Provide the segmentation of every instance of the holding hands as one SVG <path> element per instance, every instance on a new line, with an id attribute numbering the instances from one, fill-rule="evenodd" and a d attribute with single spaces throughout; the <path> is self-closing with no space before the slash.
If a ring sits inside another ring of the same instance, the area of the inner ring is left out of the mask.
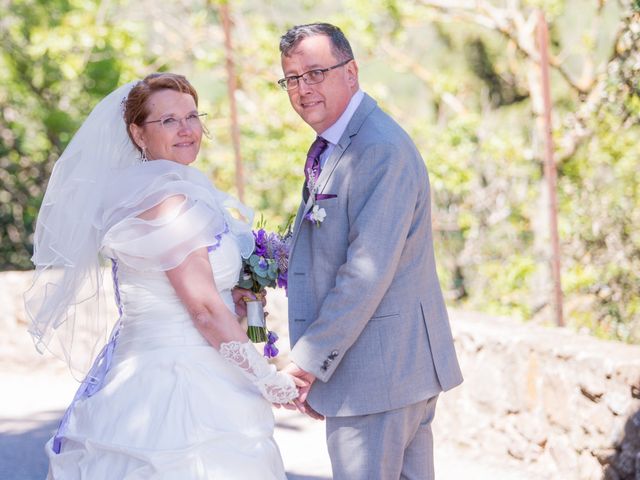
<path id="1" fill-rule="evenodd" d="M 316 378 L 313 374 L 302 369 L 292 362 L 291 362 L 280 371 L 291 376 L 298 386 L 299 396 L 290 403 L 282 405 L 284 408 L 291 409 L 295 409 L 317 420 L 324 420 L 324 416 L 317 412 L 307 403 L 306 399 L 309 391 Z M 275 405 L 279 407 L 280 405 Z"/>
<path id="2" fill-rule="evenodd" d="M 298 389 L 298 384 L 293 377 L 282 372 L 277 371 L 275 366 L 268 363 L 265 358 L 258 353 L 251 342 L 247 342 L 232 341 L 220 344 L 220 355 L 229 362 L 238 367 L 242 372 L 260 391 L 265 398 L 272 403 L 279 404 L 287 403 L 295 399 L 299 396 Z"/>
<path id="3" fill-rule="evenodd" d="M 280 371 L 276 371 L 274 366 L 268 365 L 271 371 L 262 370 L 262 379 L 251 378 L 257 384 L 264 396 L 278 408 L 282 406 L 287 409 L 296 410 L 318 420 L 324 420 L 323 416 L 311 408 L 306 400 L 309 391 L 316 378 L 313 374 L 302 369 L 292 362 L 291 362 Z M 255 298 L 255 294 L 251 290 L 235 287 L 232 291 L 236 314 L 242 317 L 247 316 L 246 298 Z M 266 306 L 266 294 L 261 297 L 263 306 Z M 240 360 L 240 364 L 245 363 Z M 238 359 L 245 356 L 241 355 Z M 265 316 L 269 314 L 265 312 Z"/>

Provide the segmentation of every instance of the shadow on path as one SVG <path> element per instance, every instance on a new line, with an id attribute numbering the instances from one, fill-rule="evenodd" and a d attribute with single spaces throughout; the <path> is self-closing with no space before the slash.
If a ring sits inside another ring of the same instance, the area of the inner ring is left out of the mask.
<path id="1" fill-rule="evenodd" d="M 44 480 L 47 474 L 48 462 L 44 449 L 44 445 L 54 433 L 64 412 L 55 410 L 36 414 L 29 417 L 17 418 L 0 418 L 0 480 Z M 287 473 L 287 480 L 330 480 L 330 476 Z M 300 428 L 287 422 L 279 422 L 279 428 L 297 432 Z"/>
<path id="2" fill-rule="evenodd" d="M 608 459 L 608 464 L 605 473 L 604 480 L 633 480 L 640 479 L 640 409 L 628 418 L 625 424 L 623 437 L 616 446 L 616 452 Z M 639 399 L 640 393 L 636 391 L 635 397 Z"/>
<path id="3" fill-rule="evenodd" d="M 48 461 L 44 449 L 44 445 L 56 430 L 63 412 L 59 410 L 39 413 L 27 418 L 0 419 L 0 480 L 43 480 L 46 476 L 48 468 Z"/>

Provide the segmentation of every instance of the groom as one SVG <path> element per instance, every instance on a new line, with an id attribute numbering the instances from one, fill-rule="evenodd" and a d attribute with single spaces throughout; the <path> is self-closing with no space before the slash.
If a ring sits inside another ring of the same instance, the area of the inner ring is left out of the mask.
<path id="1" fill-rule="evenodd" d="M 284 78 L 278 82 L 286 90 L 293 108 L 318 136 L 307 155 L 303 199 L 295 221 L 289 264 L 288 285 L 291 361 L 286 370 L 312 384 L 309 392 L 303 391 L 297 406 L 313 416 L 326 418 L 326 437 L 335 480 L 433 479 L 433 442 L 431 428 L 438 393 L 462 383 L 447 315 L 436 272 L 432 239 L 429 182 L 424 162 L 409 136 L 358 87 L 358 67 L 347 39 L 338 27 L 322 23 L 292 27 L 281 39 L 280 48 Z"/>

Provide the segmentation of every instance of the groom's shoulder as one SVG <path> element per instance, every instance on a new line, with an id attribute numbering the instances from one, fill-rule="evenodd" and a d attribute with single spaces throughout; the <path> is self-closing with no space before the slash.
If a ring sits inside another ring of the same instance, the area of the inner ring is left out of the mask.
<path id="1" fill-rule="evenodd" d="M 389 114 L 371 97 L 367 95 L 363 101 L 361 107 L 365 109 L 366 115 L 363 121 L 359 132 L 362 136 L 362 141 L 386 143 L 392 142 L 396 143 L 400 146 L 404 145 L 413 146 L 414 142 L 398 121 Z"/>
<path id="2" fill-rule="evenodd" d="M 409 178 L 422 179 L 426 173 L 426 167 L 421 155 L 412 139 L 396 120 L 383 110 L 369 97 L 364 97 L 370 99 L 373 106 L 367 113 L 356 135 L 352 137 L 350 163 L 355 168 L 362 168 L 368 171 L 385 171 L 389 170 Z"/>
<path id="3" fill-rule="evenodd" d="M 374 107 L 363 121 L 360 129 L 354 140 L 360 149 L 367 149 L 373 147 L 379 147 L 383 149 L 390 149 L 409 158 L 421 157 L 413 140 L 400 124 L 390 115 L 377 105 Z"/>

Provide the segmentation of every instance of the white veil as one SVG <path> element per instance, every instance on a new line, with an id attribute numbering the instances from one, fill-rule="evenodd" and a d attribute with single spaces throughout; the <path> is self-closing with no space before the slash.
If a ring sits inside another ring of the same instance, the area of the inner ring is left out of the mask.
<path id="1" fill-rule="evenodd" d="M 101 207 L 106 185 L 117 171 L 140 162 L 138 152 L 128 137 L 123 116 L 124 100 L 136 82 L 131 82 L 112 92 L 95 107 L 55 164 L 37 219 L 32 260 L 36 268 L 33 286 L 25 293 L 25 308 L 31 323 L 29 329 L 37 349 L 42 353 L 45 349 L 65 359 L 73 372 L 82 374 L 89 370 L 96 352 L 105 342 L 111 323 L 99 311 L 105 308 L 99 251 L 101 234 L 95 220 Z"/>

